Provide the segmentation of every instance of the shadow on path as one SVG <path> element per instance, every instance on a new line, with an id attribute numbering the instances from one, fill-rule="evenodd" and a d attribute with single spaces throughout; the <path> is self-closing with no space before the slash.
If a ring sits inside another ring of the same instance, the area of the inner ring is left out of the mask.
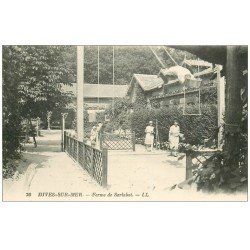
<path id="1" fill-rule="evenodd" d="M 25 150 L 23 153 L 25 164 L 21 164 L 24 166 L 20 166 L 18 170 L 19 172 L 23 173 L 31 163 L 35 164 L 37 169 L 38 168 L 44 167 L 46 161 L 47 162 L 53 155 L 54 157 L 57 153 L 61 152 L 61 146 L 60 133 L 56 132 L 58 133 L 51 134 L 47 133 L 45 136 L 41 137 L 37 137 L 37 147 L 35 148 L 32 141 L 32 143 L 25 144 L 24 148 Z"/>
<path id="2" fill-rule="evenodd" d="M 25 147 L 24 147 L 27 152 L 31 152 L 35 153 L 35 152 L 39 153 L 44 152 L 61 152 L 61 143 L 60 139 L 48 140 L 46 140 L 46 137 L 42 138 L 38 137 L 37 140 L 37 147 L 35 148 L 33 144 L 34 143 L 26 144 Z"/>

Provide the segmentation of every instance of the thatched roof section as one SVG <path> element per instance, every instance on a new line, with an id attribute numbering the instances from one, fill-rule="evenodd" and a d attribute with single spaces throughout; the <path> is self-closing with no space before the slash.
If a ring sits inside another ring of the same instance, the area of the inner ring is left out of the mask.
<path id="1" fill-rule="evenodd" d="M 157 88 L 161 88 L 164 83 L 164 82 L 161 78 L 156 75 L 137 74 L 134 74 L 133 78 L 136 79 L 136 80 L 141 87 L 144 91 L 149 91 Z"/>

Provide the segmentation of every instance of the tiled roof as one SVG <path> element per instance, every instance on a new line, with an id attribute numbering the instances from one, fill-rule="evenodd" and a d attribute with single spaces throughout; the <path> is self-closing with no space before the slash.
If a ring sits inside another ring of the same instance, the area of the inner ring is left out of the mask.
<path id="1" fill-rule="evenodd" d="M 127 85 L 114 85 L 113 87 L 113 84 L 99 84 L 99 92 L 98 89 L 98 84 L 84 84 L 83 90 L 83 94 L 85 98 L 97 98 L 98 96 L 98 91 L 99 93 L 99 97 L 102 98 L 112 98 L 114 93 L 114 97 L 125 97 L 128 87 Z M 72 86 L 62 84 L 61 87 L 61 89 L 65 92 L 72 92 L 76 97 L 76 84 L 74 83 L 73 82 Z"/>
<path id="2" fill-rule="evenodd" d="M 164 83 L 164 82 L 161 78 L 156 75 L 137 74 L 136 74 L 134 74 L 134 77 L 137 81 L 141 87 L 144 91 L 149 91 L 157 88 L 161 88 Z"/>

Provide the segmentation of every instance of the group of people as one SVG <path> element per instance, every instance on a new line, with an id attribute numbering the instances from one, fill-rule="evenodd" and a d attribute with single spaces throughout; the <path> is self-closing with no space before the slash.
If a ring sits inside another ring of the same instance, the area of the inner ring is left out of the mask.
<path id="1" fill-rule="evenodd" d="M 100 132 L 102 127 L 102 123 L 98 123 L 98 125 L 96 126 L 94 125 L 91 130 L 90 135 L 90 137 L 91 145 L 96 146 L 96 145 L 99 141 Z"/>
<path id="2" fill-rule="evenodd" d="M 171 151 L 171 155 L 176 156 L 178 156 L 178 152 L 180 137 L 182 137 L 182 133 L 181 135 L 180 130 L 179 124 L 177 120 L 174 120 L 174 124 L 170 127 L 169 132 L 169 147 Z M 152 151 L 153 149 L 155 133 L 155 129 L 151 120 L 145 130 L 145 146 L 147 151 Z M 101 129 L 103 125 L 102 123 L 98 123 L 98 125 L 94 125 L 91 130 L 90 135 L 90 139 L 91 145 L 96 146 L 98 146 Z"/>
<path id="3" fill-rule="evenodd" d="M 171 155 L 177 156 L 178 155 L 178 151 L 180 136 L 181 136 L 180 129 L 179 125 L 177 120 L 174 120 L 174 124 L 170 127 L 169 132 L 169 144 L 171 152 Z M 147 151 L 151 151 L 153 150 L 154 138 L 154 130 L 153 123 L 154 122 L 150 121 L 148 126 L 146 127 L 145 132 L 146 136 L 145 137 L 145 146 Z"/>

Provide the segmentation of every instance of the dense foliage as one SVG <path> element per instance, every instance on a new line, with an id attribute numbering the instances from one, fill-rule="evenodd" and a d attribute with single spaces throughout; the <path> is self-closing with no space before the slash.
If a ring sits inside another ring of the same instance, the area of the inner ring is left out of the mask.
<path id="1" fill-rule="evenodd" d="M 241 149 L 241 158 L 237 166 L 233 166 L 232 169 L 225 165 L 225 161 L 229 154 L 225 151 L 216 151 L 211 154 L 207 153 L 202 153 L 197 151 L 200 147 L 190 145 L 192 144 L 181 143 L 180 147 L 180 151 L 184 153 L 192 158 L 191 167 L 193 175 L 192 177 L 183 183 L 193 184 L 193 183 L 197 185 L 197 190 L 209 191 L 214 191 L 220 189 L 226 191 L 239 191 L 246 190 L 248 177 L 247 153 L 243 146 Z M 183 159 L 183 156 L 179 157 Z"/>
<path id="2" fill-rule="evenodd" d="M 128 84 L 131 80 L 133 74 L 158 74 L 161 66 L 152 52 L 148 46 L 114 46 L 114 80 L 116 85 L 124 84 Z M 113 80 L 113 46 L 99 46 L 99 80 L 100 84 L 112 84 Z M 98 46 L 85 46 L 85 52 L 84 50 L 85 60 L 85 82 L 90 83 L 96 84 L 98 81 Z M 173 61 L 169 57 L 161 46 L 152 46 L 157 55 L 166 66 L 167 67 L 174 66 Z M 180 64 L 184 59 L 186 55 L 188 59 L 195 58 L 195 56 L 183 51 L 168 48 L 168 50 L 172 57 Z"/>
<path id="3" fill-rule="evenodd" d="M 65 57 L 73 47 L 65 46 L 3 46 L 3 176 L 6 177 L 11 175 L 15 168 L 15 165 L 11 163 L 13 159 L 20 157 L 21 149 L 21 144 L 20 137 L 22 132 L 22 128 L 21 124 L 24 119 L 30 120 L 39 117 L 45 120 L 46 115 L 48 111 L 55 111 L 55 113 L 59 113 L 63 111 L 72 98 L 60 91 L 59 83 L 68 83 L 74 81 L 74 69 L 65 62 Z"/>
<path id="4" fill-rule="evenodd" d="M 190 180 L 186 181 L 190 184 L 195 183 L 197 186 L 198 190 L 208 191 L 212 191 L 220 189 L 231 192 L 234 191 L 246 191 L 248 182 L 248 112 L 247 113 L 248 107 L 246 92 L 247 90 L 247 80 L 245 75 L 241 83 L 242 85 L 242 95 L 241 97 L 243 110 L 242 111 L 242 119 L 236 135 L 239 139 L 239 152 L 233 152 L 231 156 L 225 149 L 225 146 L 223 146 L 223 151 L 217 151 L 210 157 L 206 160 L 197 152 L 198 147 L 187 144 L 182 144 L 180 150 L 188 155 L 193 158 L 192 162 L 193 176 Z M 235 165 L 233 158 L 240 159 Z M 223 137 L 227 136 L 224 129 Z"/>
<path id="5" fill-rule="evenodd" d="M 176 106 L 170 107 L 165 107 L 158 109 L 145 109 L 135 110 L 132 115 L 131 122 L 132 129 L 134 130 L 137 138 L 141 138 L 145 137 L 144 132 L 146 126 L 151 119 L 154 123 L 154 127 L 156 124 L 156 119 L 158 123 L 159 138 L 162 143 L 168 141 L 168 135 L 169 129 L 175 119 L 179 121 L 181 133 L 183 133 L 185 137 L 187 142 L 197 145 L 199 144 L 203 144 L 205 138 L 210 138 L 214 134 L 217 128 L 217 109 L 215 105 L 210 105 L 206 104 L 201 106 L 202 115 L 196 116 L 187 116 L 183 115 L 183 108 Z"/>
<path id="6" fill-rule="evenodd" d="M 138 142 L 143 142 L 145 136 L 144 131 L 149 121 L 153 121 L 155 127 L 156 123 L 156 119 L 158 124 L 159 138 L 161 143 L 168 141 L 168 137 L 169 129 L 175 119 L 179 120 L 181 133 L 183 133 L 188 143 L 197 145 L 204 143 L 204 140 L 213 136 L 217 129 L 217 108 L 215 104 L 206 103 L 201 105 L 201 111 L 202 115 L 192 116 L 187 116 L 183 115 L 183 108 L 177 105 L 169 107 L 153 108 L 143 106 L 145 100 L 141 96 L 136 102 L 136 104 L 131 104 L 127 98 L 115 100 L 114 110 L 112 107 L 106 112 L 113 118 L 108 123 L 106 127 L 116 129 L 120 128 L 125 129 L 130 129 L 135 132 L 135 135 Z M 193 105 L 192 109 L 197 109 L 197 107 Z"/>

